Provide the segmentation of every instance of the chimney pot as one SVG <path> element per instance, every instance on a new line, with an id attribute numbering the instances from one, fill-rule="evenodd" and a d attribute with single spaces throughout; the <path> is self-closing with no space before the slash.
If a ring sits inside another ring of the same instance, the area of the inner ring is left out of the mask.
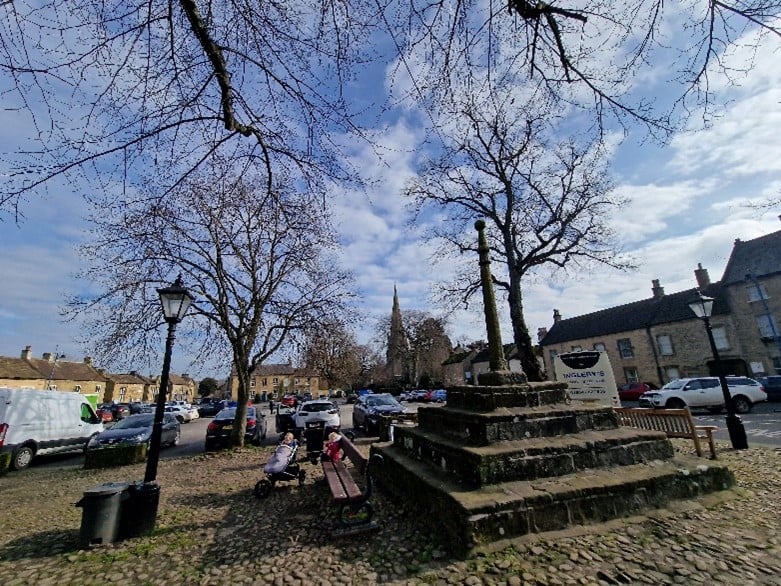
<path id="1" fill-rule="evenodd" d="M 694 272 L 697 283 L 700 289 L 704 289 L 708 287 L 711 283 L 709 276 L 708 270 L 702 267 L 701 263 L 698 263 L 698 268 Z"/>
<path id="2" fill-rule="evenodd" d="M 556 323 L 560 321 L 561 319 L 561 315 L 559 310 L 558 309 L 554 309 L 553 315 L 554 323 Z"/>
<path id="3" fill-rule="evenodd" d="M 664 295 L 664 288 L 660 284 L 660 279 L 652 279 L 652 294 L 654 299 L 661 299 Z"/>
<path id="4" fill-rule="evenodd" d="M 42 355 L 43 360 L 50 361 L 48 362 L 53 362 L 54 360 L 53 354 L 48 352 L 46 352 L 42 354 Z"/>
<path id="5" fill-rule="evenodd" d="M 32 350 L 30 345 L 28 345 L 22 350 L 21 357 L 23 359 L 28 360 L 32 358 Z"/>

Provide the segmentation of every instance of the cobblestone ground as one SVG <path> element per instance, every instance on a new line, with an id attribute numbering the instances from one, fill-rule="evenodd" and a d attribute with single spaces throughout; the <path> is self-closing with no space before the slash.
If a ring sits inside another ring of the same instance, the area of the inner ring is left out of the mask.
<path id="1" fill-rule="evenodd" d="M 88 550 L 79 549 L 80 509 L 74 506 L 87 488 L 110 481 L 135 481 L 143 478 L 143 465 L 100 471 L 33 469 L 0 477 L 0 585 L 29 585 L 246 584 L 297 585 L 387 584 L 552 585 L 575 584 L 700 584 L 781 585 L 781 450 L 760 447 L 738 452 L 721 443 L 718 456 L 731 467 L 739 484 L 735 490 L 686 502 L 643 516 L 549 535 L 529 537 L 500 545 L 464 561 L 450 555 L 436 537 L 436 520 L 418 516 L 379 493 L 373 500 L 381 530 L 368 535 L 333 540 L 334 512 L 318 466 L 303 464 L 309 473 L 304 486 L 277 484 L 268 500 L 257 501 L 251 491 L 272 448 L 251 448 L 161 462 L 158 475 L 162 490 L 157 526 L 154 534 Z M 679 451 L 692 452 L 685 441 L 673 441 Z"/>

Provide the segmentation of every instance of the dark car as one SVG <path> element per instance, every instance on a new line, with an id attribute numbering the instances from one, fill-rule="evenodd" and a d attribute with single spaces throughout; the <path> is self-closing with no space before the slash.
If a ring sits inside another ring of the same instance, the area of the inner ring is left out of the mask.
<path id="1" fill-rule="evenodd" d="M 357 429 L 363 429 L 367 435 L 375 435 L 379 433 L 379 424 L 380 416 L 385 415 L 396 415 L 406 412 L 406 408 L 390 394 L 386 393 L 379 393 L 360 396 L 355 404 L 353 408 L 353 427 Z"/>
<path id="2" fill-rule="evenodd" d="M 277 434 L 295 430 L 295 416 L 296 412 L 295 408 L 281 404 L 277 404 L 275 408 L 275 425 Z"/>
<path id="3" fill-rule="evenodd" d="M 205 449 L 208 451 L 229 445 L 232 430 L 235 423 L 236 411 L 235 406 L 221 410 L 208 425 L 205 440 Z M 245 440 L 250 442 L 254 445 L 259 445 L 266 438 L 267 428 L 265 417 L 254 407 L 248 405 L 246 419 Z"/>
<path id="4" fill-rule="evenodd" d="M 115 421 L 118 421 L 127 417 L 131 414 L 130 407 L 128 403 L 118 403 L 112 405 L 112 414 Z"/>
<path id="5" fill-rule="evenodd" d="M 781 401 L 781 376 L 769 376 L 765 377 L 758 377 L 757 380 L 764 388 L 767 394 L 768 401 Z"/>
<path id="6" fill-rule="evenodd" d="M 631 382 L 623 384 L 618 387 L 618 396 L 621 401 L 638 401 L 641 395 L 646 392 L 652 390 L 652 388 L 648 383 L 640 382 Z"/>
<path id="7" fill-rule="evenodd" d="M 227 401 L 221 400 L 219 401 L 212 401 L 199 405 L 198 409 L 199 416 L 204 417 L 212 417 L 216 415 L 221 411 L 227 407 Z"/>
<path id="8" fill-rule="evenodd" d="M 105 423 L 112 422 L 114 421 L 112 406 L 109 404 L 101 404 L 96 411 L 96 413 L 101 420 Z"/>
<path id="9" fill-rule="evenodd" d="M 128 445 L 141 445 L 150 441 L 154 422 L 154 414 L 138 414 L 127 416 L 115 424 L 109 429 L 94 435 L 87 444 L 86 450 L 93 450 Z M 161 446 L 177 446 L 181 437 L 180 424 L 174 415 L 164 413 L 161 437 Z"/>

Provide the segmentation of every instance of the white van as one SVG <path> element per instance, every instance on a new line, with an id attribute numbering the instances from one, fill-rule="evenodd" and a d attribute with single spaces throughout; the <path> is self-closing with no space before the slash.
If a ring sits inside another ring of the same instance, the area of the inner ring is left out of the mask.
<path id="1" fill-rule="evenodd" d="M 0 387 L 0 451 L 12 453 L 11 468 L 18 470 L 26 468 L 37 454 L 50 454 L 82 450 L 93 434 L 103 431 L 103 423 L 86 397 L 77 392 L 45 391 L 28 388 L 14 388 Z"/>

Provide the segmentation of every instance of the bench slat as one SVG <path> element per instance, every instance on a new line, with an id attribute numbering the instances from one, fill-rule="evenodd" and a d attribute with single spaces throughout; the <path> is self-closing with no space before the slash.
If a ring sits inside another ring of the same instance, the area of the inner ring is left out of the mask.
<path id="1" fill-rule="evenodd" d="M 343 462 L 338 461 L 336 462 L 323 462 L 323 471 L 331 492 L 334 498 L 337 502 L 343 502 L 355 500 L 363 496 L 360 488 Z"/>
<path id="2" fill-rule="evenodd" d="M 703 455 L 700 439 L 707 440 L 712 459 L 716 459 L 715 445 L 712 434 L 718 428 L 714 426 L 696 426 L 690 412 L 686 409 L 674 409 L 616 408 L 616 412 L 621 425 L 663 432 L 669 437 L 691 439 L 694 443 L 696 452 L 699 457 Z"/>

